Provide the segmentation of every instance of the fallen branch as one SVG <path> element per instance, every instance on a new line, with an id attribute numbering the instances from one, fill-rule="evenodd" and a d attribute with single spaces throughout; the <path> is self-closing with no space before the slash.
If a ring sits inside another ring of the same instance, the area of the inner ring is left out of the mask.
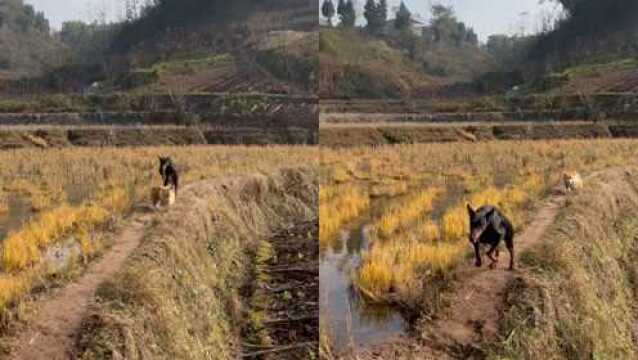
<path id="1" fill-rule="evenodd" d="M 285 324 L 293 322 L 297 322 L 313 320 L 318 320 L 319 316 L 315 314 L 315 315 L 306 316 L 294 318 L 273 319 L 269 320 L 265 320 L 261 323 L 267 325 L 272 325 Z"/>
<path id="2" fill-rule="evenodd" d="M 283 292 L 297 288 L 301 287 L 304 285 L 302 284 L 285 285 L 278 287 L 272 287 L 267 284 L 264 284 L 264 288 L 268 291 L 274 293 L 278 293 Z"/>
<path id="3" fill-rule="evenodd" d="M 313 274 L 317 274 L 319 269 L 315 268 L 303 267 L 290 267 L 288 268 L 271 268 L 263 269 L 264 272 L 273 273 L 279 273 L 296 272 Z"/>

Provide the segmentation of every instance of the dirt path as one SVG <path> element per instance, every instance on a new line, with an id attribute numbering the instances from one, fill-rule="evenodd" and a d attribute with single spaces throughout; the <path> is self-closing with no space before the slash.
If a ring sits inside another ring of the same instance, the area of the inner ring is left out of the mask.
<path id="1" fill-rule="evenodd" d="M 495 339 L 498 333 L 498 323 L 504 307 L 502 300 L 508 281 L 520 275 L 520 271 L 510 271 L 506 270 L 509 260 L 507 252 L 502 252 L 498 269 L 491 270 L 485 265 L 479 269 L 471 265 L 462 266 L 456 273 L 462 284 L 454 291 L 451 304 L 436 321 L 428 327 L 428 335 L 425 344 L 415 344 L 415 340 L 402 339 L 367 349 L 357 356 L 358 359 L 444 359 L 454 358 L 451 353 L 473 354 L 474 344 L 478 345 L 485 339 Z M 565 198 L 561 191 L 555 189 L 552 196 L 547 200 L 522 233 L 515 236 L 515 249 L 518 254 L 541 241 L 545 233 L 554 222 L 560 209 L 564 205 Z"/>
<path id="2" fill-rule="evenodd" d="M 43 301 L 40 305 L 36 316 L 15 340 L 13 350 L 7 358 L 25 360 L 37 359 L 48 360 L 59 360 L 72 358 L 72 353 L 76 332 L 80 328 L 82 317 L 93 300 L 96 290 L 100 284 L 119 270 L 131 252 L 136 249 L 141 242 L 146 225 L 151 218 L 152 214 L 142 214 L 134 218 L 129 225 L 117 235 L 113 246 L 100 258 L 90 265 L 86 272 L 78 279 Z"/>
<path id="3" fill-rule="evenodd" d="M 433 324 L 433 333 L 438 343 L 446 347 L 452 347 L 471 348 L 472 344 L 485 339 L 492 339 L 497 336 L 499 320 L 503 310 L 502 300 L 508 281 L 517 275 L 517 271 L 510 272 L 506 270 L 509 254 L 503 251 L 498 268 L 492 271 L 486 266 L 479 269 L 468 265 L 459 270 L 458 276 L 463 282 L 456 292 L 451 306 L 446 310 L 441 319 Z M 536 244 L 540 241 L 547 230 L 554 222 L 558 213 L 564 202 L 564 196 L 555 193 L 538 212 L 522 233 L 515 237 L 515 249 L 518 254 Z"/>

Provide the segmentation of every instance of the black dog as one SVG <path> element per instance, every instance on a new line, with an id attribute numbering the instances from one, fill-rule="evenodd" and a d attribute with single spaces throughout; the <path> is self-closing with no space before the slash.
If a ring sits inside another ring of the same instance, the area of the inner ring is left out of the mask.
<path id="1" fill-rule="evenodd" d="M 496 207 L 488 205 L 482 207 L 475 211 L 469 204 L 467 206 L 469 214 L 470 224 L 470 241 L 474 247 L 476 259 L 476 266 L 480 267 L 482 263 L 480 252 L 480 244 L 486 244 L 492 246 L 486 254 L 492 262 L 489 266 L 492 270 L 498 264 L 499 251 L 498 246 L 503 239 L 510 254 L 510 259 L 509 270 L 514 270 L 514 251 L 513 240 L 514 232 L 512 224 Z M 493 257 L 494 252 L 496 256 Z"/>
<path id="2" fill-rule="evenodd" d="M 172 185 L 175 191 L 175 194 L 177 194 L 178 188 L 179 179 L 178 178 L 178 174 L 170 157 L 159 157 L 160 165 L 159 173 L 162 177 L 164 186 Z"/>

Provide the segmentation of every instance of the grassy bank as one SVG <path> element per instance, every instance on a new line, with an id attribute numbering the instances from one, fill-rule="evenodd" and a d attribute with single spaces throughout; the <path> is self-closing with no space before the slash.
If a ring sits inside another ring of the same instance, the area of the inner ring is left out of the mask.
<path id="1" fill-rule="evenodd" d="M 636 287 L 638 244 L 636 240 L 638 236 L 638 195 L 635 190 L 638 183 L 632 174 L 619 169 L 598 174 L 586 182 L 586 188 L 569 199 L 558 220 L 540 246 L 521 255 L 523 263 L 532 269 L 529 276 L 512 279 L 506 297 L 507 307 L 501 324 L 503 341 L 493 346 L 491 358 L 544 359 L 627 359 L 635 357 Z"/>
<path id="2" fill-rule="evenodd" d="M 306 221 L 316 216 L 318 186 L 314 170 L 296 169 L 278 172 L 274 174 L 231 177 L 200 183 L 183 192 L 181 201 L 169 211 L 157 218 L 144 241 L 117 276 L 101 286 L 98 292 L 98 302 L 84 322 L 84 330 L 77 349 L 78 357 L 84 359 L 110 358 L 118 354 L 126 358 L 221 359 L 236 358 L 241 345 L 239 331 L 246 315 L 242 310 L 240 288 L 247 280 L 250 259 L 246 251 L 258 248 L 261 242 L 277 230 L 298 221 Z"/>

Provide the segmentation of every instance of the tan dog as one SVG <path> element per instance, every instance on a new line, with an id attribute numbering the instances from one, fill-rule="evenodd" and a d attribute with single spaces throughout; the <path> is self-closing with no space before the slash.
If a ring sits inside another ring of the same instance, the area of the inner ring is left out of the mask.
<path id="1" fill-rule="evenodd" d="M 566 191 L 569 192 L 575 191 L 579 189 L 583 188 L 583 181 L 579 173 L 575 172 L 565 172 L 563 175 L 563 181 Z"/>
<path id="2" fill-rule="evenodd" d="M 174 188 L 171 186 L 163 186 L 161 187 L 153 187 L 151 190 L 151 198 L 153 205 L 157 208 L 162 207 L 172 206 L 175 202 L 176 197 Z"/>

